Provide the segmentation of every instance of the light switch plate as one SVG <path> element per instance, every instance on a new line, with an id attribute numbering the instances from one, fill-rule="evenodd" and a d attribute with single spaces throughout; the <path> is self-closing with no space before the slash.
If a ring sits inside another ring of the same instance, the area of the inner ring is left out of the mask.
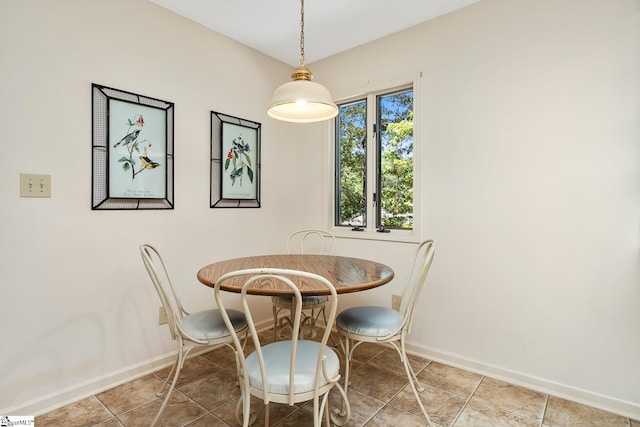
<path id="1" fill-rule="evenodd" d="M 20 197 L 26 197 L 49 198 L 51 197 L 51 175 L 20 173 Z"/>

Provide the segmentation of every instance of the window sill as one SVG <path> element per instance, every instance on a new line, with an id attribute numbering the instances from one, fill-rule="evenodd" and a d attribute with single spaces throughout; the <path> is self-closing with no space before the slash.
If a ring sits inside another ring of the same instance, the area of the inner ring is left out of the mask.
<path id="1" fill-rule="evenodd" d="M 386 233 L 366 230 L 362 231 L 353 231 L 350 229 L 334 228 L 330 231 L 335 235 L 336 238 L 345 239 L 365 240 L 398 242 L 413 243 L 418 243 L 419 240 L 415 233 L 403 232 L 391 230 L 390 232 Z"/>

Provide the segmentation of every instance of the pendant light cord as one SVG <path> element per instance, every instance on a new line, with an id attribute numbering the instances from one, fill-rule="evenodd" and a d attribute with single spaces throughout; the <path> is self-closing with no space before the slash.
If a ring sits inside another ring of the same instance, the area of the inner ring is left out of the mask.
<path id="1" fill-rule="evenodd" d="M 304 66 L 305 59 L 304 56 L 304 0 L 301 0 L 301 19 L 300 24 L 301 28 L 300 37 L 300 66 Z"/>

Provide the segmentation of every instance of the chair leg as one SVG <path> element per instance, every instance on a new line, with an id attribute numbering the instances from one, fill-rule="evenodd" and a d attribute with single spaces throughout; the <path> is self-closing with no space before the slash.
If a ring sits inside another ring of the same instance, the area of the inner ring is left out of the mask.
<path id="1" fill-rule="evenodd" d="M 306 325 L 310 332 L 310 338 L 313 339 L 317 335 L 316 327 L 318 324 L 318 320 L 322 314 L 325 329 L 327 325 L 327 320 L 326 316 L 325 307 L 321 306 L 319 309 L 311 308 L 311 315 L 309 316 L 304 315 L 304 319 L 301 323 L 301 335 L 302 337 L 303 326 Z M 332 343 L 335 347 L 335 343 L 332 337 Z"/>
<path id="2" fill-rule="evenodd" d="M 350 371 L 350 363 L 352 355 L 351 342 L 350 338 L 345 337 L 345 343 L 344 347 L 345 355 L 345 375 L 344 388 L 346 394 L 349 385 Z"/>
<path id="3" fill-rule="evenodd" d="M 352 354 L 351 343 L 350 338 L 344 336 L 344 344 L 342 347 L 344 352 L 345 362 L 344 390 L 343 393 L 344 393 L 343 406 L 339 414 L 341 417 L 346 415 L 349 408 L 348 407 L 347 393 L 350 379 L 350 362 Z M 341 344 L 342 346 L 342 339 Z"/>
<path id="4" fill-rule="evenodd" d="M 418 381 L 416 376 L 411 367 L 406 353 L 404 341 L 404 336 L 401 340 L 401 354 L 402 360 L 409 383 L 417 402 L 420 407 L 422 412 L 426 419 L 429 426 L 433 426 L 429 416 L 421 400 L 418 390 L 423 391 L 424 389 Z"/>
<path id="5" fill-rule="evenodd" d="M 399 347 L 394 341 L 390 343 L 395 350 L 398 354 L 404 367 L 409 380 L 415 385 L 416 389 L 420 392 L 424 391 L 423 385 L 421 385 L 408 360 L 404 344 L 404 338 L 401 338 Z"/>
<path id="6" fill-rule="evenodd" d="M 274 320 L 274 336 L 273 341 L 275 342 L 277 341 L 278 327 L 278 317 L 277 317 L 279 309 L 274 305 L 272 305 L 273 316 Z"/>
<path id="7" fill-rule="evenodd" d="M 178 354 L 174 363 L 161 388 L 157 391 L 156 396 L 161 397 L 164 393 L 164 391 L 168 383 L 170 378 L 173 376 L 177 366 L 180 360 L 180 354 Z"/>
<path id="8" fill-rule="evenodd" d="M 331 427 L 331 423 L 329 409 L 328 401 L 327 401 L 324 406 L 325 418 L 325 423 L 327 427 Z"/>
<path id="9" fill-rule="evenodd" d="M 274 304 L 272 308 L 273 315 L 274 321 L 274 336 L 273 341 L 275 342 L 283 338 L 282 331 L 288 328 L 293 329 L 293 325 L 292 314 L 294 310 L 293 306 L 291 309 L 278 307 Z M 279 313 L 283 310 L 289 310 L 289 314 L 279 318 L 278 317 Z"/>
<path id="10" fill-rule="evenodd" d="M 241 395 L 236 404 L 235 412 L 238 423 L 244 426 L 244 418 L 245 420 L 244 411 L 244 394 L 241 394 Z"/>
<path id="11" fill-rule="evenodd" d="M 322 426 L 322 420 L 324 416 L 326 427 L 330 427 L 330 419 L 328 409 L 328 399 L 329 391 L 323 395 L 322 400 L 319 400 L 318 412 L 314 414 L 314 417 L 317 417 L 319 426 Z M 315 407 L 314 410 L 315 412 Z"/>
<path id="12" fill-rule="evenodd" d="M 162 404 L 152 422 L 150 427 L 154 427 L 158 421 L 168 402 L 177 382 L 184 360 L 185 355 L 183 352 L 183 344 L 180 338 L 178 357 L 171 371 L 171 372 L 175 371 L 170 387 Z M 170 376 L 169 374 L 161 390 L 163 390 Z"/>
<path id="13" fill-rule="evenodd" d="M 247 427 L 254 424 L 256 420 L 256 413 L 250 413 L 250 401 L 251 397 L 249 393 L 244 394 L 244 391 L 241 391 L 241 395 L 236 405 L 236 419 L 243 427 Z"/>
<path id="14" fill-rule="evenodd" d="M 269 403 L 267 403 L 264 405 L 265 421 L 265 427 L 269 427 L 270 426 L 269 419 L 270 414 L 269 407 Z"/>
<path id="15" fill-rule="evenodd" d="M 313 402 L 313 426 L 316 427 L 321 427 L 322 423 L 322 415 L 323 417 L 322 409 L 324 406 L 324 400 L 320 403 L 319 397 L 318 395 L 314 395 Z"/>
<path id="16" fill-rule="evenodd" d="M 319 315 L 322 314 L 324 322 L 325 329 L 327 326 L 327 321 L 325 309 L 324 305 L 321 309 L 320 307 L 320 312 L 317 317 L 318 319 L 319 317 Z"/>
<path id="17" fill-rule="evenodd" d="M 283 332 L 285 329 L 289 329 L 293 330 L 293 322 L 290 316 L 285 315 L 279 319 L 277 324 L 274 330 L 274 342 L 280 339 L 284 338 Z"/>
<path id="18" fill-rule="evenodd" d="M 305 339 L 304 330 L 305 326 L 309 332 L 308 338 L 311 339 L 315 338 L 316 334 L 315 323 L 316 325 L 314 314 L 314 309 L 311 310 L 311 315 L 307 315 L 303 310 L 302 315 L 302 319 L 300 324 L 299 339 Z"/>
<path id="19" fill-rule="evenodd" d="M 330 418 L 336 426 L 343 426 L 350 422 L 351 415 L 351 411 L 349 402 L 347 397 L 346 390 L 337 383 L 336 382 L 335 386 L 341 395 L 343 400 L 343 405 L 340 410 L 336 410 L 332 413 L 330 413 Z M 326 406 L 327 413 L 329 413 L 329 403 L 327 398 Z"/>

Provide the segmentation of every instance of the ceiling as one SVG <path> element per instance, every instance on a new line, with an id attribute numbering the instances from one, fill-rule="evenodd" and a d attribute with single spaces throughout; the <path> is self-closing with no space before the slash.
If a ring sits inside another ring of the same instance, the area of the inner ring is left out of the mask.
<path id="1" fill-rule="evenodd" d="M 306 0 L 304 7 L 304 41 L 305 63 L 310 63 L 347 50 L 412 26 L 481 0 Z M 157 4 L 254 49 L 294 67 L 300 64 L 300 0 L 149 0 Z"/>

